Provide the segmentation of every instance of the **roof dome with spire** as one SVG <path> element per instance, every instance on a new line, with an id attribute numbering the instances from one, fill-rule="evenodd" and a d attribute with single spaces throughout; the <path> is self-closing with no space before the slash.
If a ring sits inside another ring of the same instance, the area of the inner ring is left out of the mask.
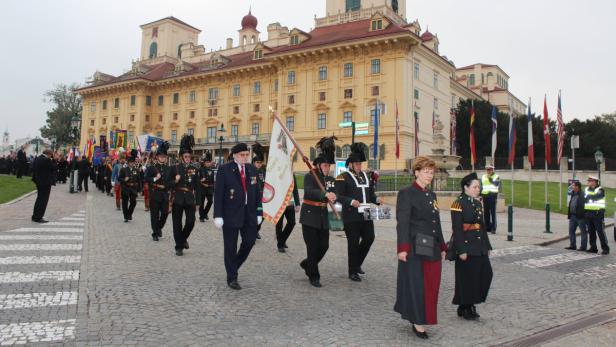
<path id="1" fill-rule="evenodd" d="M 249 13 L 245 16 L 243 18 L 241 23 L 242 27 L 242 30 L 247 29 L 257 29 L 258 21 L 256 17 L 251 14 L 251 10 L 249 10 Z"/>
<path id="2" fill-rule="evenodd" d="M 421 39 L 424 41 L 428 41 L 432 40 L 435 36 L 427 29 L 426 30 L 421 36 Z"/>

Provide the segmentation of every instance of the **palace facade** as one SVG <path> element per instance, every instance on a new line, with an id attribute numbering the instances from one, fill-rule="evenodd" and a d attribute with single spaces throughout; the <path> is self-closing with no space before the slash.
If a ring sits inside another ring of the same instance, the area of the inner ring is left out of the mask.
<path id="1" fill-rule="evenodd" d="M 200 30 L 174 17 L 169 17 L 142 25 L 141 58 L 133 63 L 129 72 L 119 76 L 96 72 L 88 85 L 78 91 L 83 98 L 81 142 L 107 134 L 113 129 L 127 129 L 129 140 L 140 134 L 152 134 L 169 140 L 176 148 L 182 135 L 188 133 L 195 135 L 197 154 L 207 149 L 226 157 L 229 150 L 238 141 L 250 143 L 256 141 L 268 147 L 273 118 L 270 107 L 278 113 L 307 155 L 316 156 L 315 144 L 321 137 L 335 135 L 339 138 L 337 157 L 346 158 L 351 145 L 351 128 L 340 128 L 340 123 L 353 121 L 370 124 L 367 135 L 358 135 L 355 139 L 372 147 L 374 135 L 374 111 L 377 104 L 382 104 L 379 125 L 379 160 L 369 164 L 385 170 L 406 168 L 415 156 L 415 137 L 417 133 L 420 154 L 430 154 L 434 146 L 433 124 L 442 123 L 445 129 L 442 134 L 448 154 L 450 114 L 460 98 L 484 99 L 484 95 L 474 92 L 461 78 L 452 61 L 439 53 L 439 37 L 422 29 L 419 23 L 406 21 L 406 0 L 327 0 L 327 12 L 324 17 L 315 19 L 315 28 L 309 32 L 275 23 L 267 25 L 267 36 L 258 31 L 258 19 L 250 13 L 242 18 L 237 40 L 228 37 L 225 49 L 212 51 L 197 43 Z M 401 159 L 396 162 L 395 150 L 396 111 L 400 122 Z M 420 126 L 415 130 L 415 116 Z"/>

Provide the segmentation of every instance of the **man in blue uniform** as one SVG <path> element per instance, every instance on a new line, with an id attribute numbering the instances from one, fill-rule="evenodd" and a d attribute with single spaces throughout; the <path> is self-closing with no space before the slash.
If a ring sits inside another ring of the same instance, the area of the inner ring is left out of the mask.
<path id="1" fill-rule="evenodd" d="M 602 250 L 602 255 L 606 255 L 609 254 L 609 248 L 607 239 L 604 228 L 604 222 L 606 203 L 605 191 L 599 184 L 599 179 L 595 176 L 588 176 L 588 185 L 585 190 L 584 194 L 585 202 L 584 207 L 587 227 L 590 238 L 589 242 L 590 248 L 587 252 L 594 253 L 598 253 L 597 242 L 597 236 L 599 238 Z"/>
<path id="2" fill-rule="evenodd" d="M 239 143 L 232 148 L 233 160 L 221 166 L 217 172 L 214 196 L 214 220 L 216 227 L 223 229 L 224 247 L 224 258 L 228 287 L 239 291 L 241 287 L 238 282 L 238 270 L 247 258 L 256 240 L 257 226 L 262 220 L 262 195 L 259 187 L 256 167 L 248 163 L 250 155 L 247 144 Z M 237 250 L 238 235 L 241 235 L 242 239 L 239 250 Z"/>

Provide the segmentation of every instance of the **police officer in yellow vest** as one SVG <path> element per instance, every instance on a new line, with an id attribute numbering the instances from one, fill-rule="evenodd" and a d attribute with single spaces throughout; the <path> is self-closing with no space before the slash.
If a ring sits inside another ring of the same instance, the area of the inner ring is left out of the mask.
<path id="1" fill-rule="evenodd" d="M 584 194 L 585 202 L 585 215 L 588 231 L 590 238 L 589 242 L 590 246 L 589 253 L 598 253 L 597 242 L 597 235 L 598 235 L 601 245 L 603 255 L 609 254 L 609 248 L 606 235 L 604 229 L 604 221 L 606 202 L 605 191 L 599 184 L 599 179 L 595 176 L 588 176 L 588 185 L 585 190 Z"/>
<path id="2" fill-rule="evenodd" d="M 481 181 L 481 194 L 483 199 L 484 213 L 484 218 L 486 231 L 495 234 L 497 226 L 496 207 L 500 184 L 500 178 L 494 171 L 495 167 L 492 165 L 486 165 L 486 174 L 483 175 Z"/>

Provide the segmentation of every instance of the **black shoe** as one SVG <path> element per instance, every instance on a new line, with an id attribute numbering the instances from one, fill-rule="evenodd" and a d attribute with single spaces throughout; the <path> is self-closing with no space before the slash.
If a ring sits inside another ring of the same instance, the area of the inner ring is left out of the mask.
<path id="1" fill-rule="evenodd" d="M 238 280 L 234 280 L 229 282 L 228 281 L 228 286 L 232 289 L 237 290 L 241 290 L 242 288 L 237 281 Z"/>
<path id="2" fill-rule="evenodd" d="M 350 274 L 349 277 L 352 281 L 359 282 L 363 281 L 362 280 L 360 276 L 356 273 L 352 273 L 354 274 Z"/>
<path id="3" fill-rule="evenodd" d="M 304 271 L 307 275 L 307 260 L 305 259 L 301 261 L 299 265 L 300 265 L 300 266 Z"/>
<path id="4" fill-rule="evenodd" d="M 202 223 L 206 222 L 205 221 L 205 219 L 202 218 L 198 220 L 201 222 Z"/>
<path id="5" fill-rule="evenodd" d="M 428 335 L 426 331 L 422 332 L 419 332 L 416 328 L 414 324 L 410 324 L 412 325 L 412 329 L 416 336 L 422 339 L 428 339 Z"/>
<path id="6" fill-rule="evenodd" d="M 209 217 L 207 215 L 203 218 L 206 220 L 209 220 Z"/>
<path id="7" fill-rule="evenodd" d="M 596 253 L 594 254 L 598 253 L 598 249 L 590 249 L 586 251 L 589 253 Z"/>
<path id="8" fill-rule="evenodd" d="M 127 218 L 129 219 L 127 220 L 132 221 L 132 216 Z"/>
<path id="9" fill-rule="evenodd" d="M 587 251 L 587 249 L 585 248 L 578 248 L 577 251 Z"/>
<path id="10" fill-rule="evenodd" d="M 42 218 L 38 220 L 34 220 L 34 222 L 42 224 L 47 223 L 48 223 L 48 221 Z"/>
<path id="11" fill-rule="evenodd" d="M 278 252 L 283 253 L 287 252 L 286 251 L 284 247 L 278 247 L 277 250 L 278 248 Z"/>
<path id="12" fill-rule="evenodd" d="M 601 254 L 604 255 L 608 255 L 609 253 L 609 249 L 607 250 L 602 250 Z"/>
<path id="13" fill-rule="evenodd" d="M 175 254 L 177 255 L 175 256 L 183 256 L 183 250 L 179 249 L 180 250 L 176 250 Z"/>
<path id="14" fill-rule="evenodd" d="M 286 243 L 285 243 L 283 247 L 285 248 L 289 248 Z"/>
<path id="15" fill-rule="evenodd" d="M 568 246 L 570 247 L 567 247 L 564 249 L 569 250 L 576 250 L 576 247 L 572 246 Z"/>
<path id="16" fill-rule="evenodd" d="M 496 231 L 494 230 L 490 232 L 493 234 L 496 234 Z"/>
<path id="17" fill-rule="evenodd" d="M 476 318 L 480 318 L 480 315 L 477 313 L 475 305 L 472 305 L 470 309 L 472 315 Z"/>
<path id="18" fill-rule="evenodd" d="M 183 246 L 184 246 L 185 249 L 189 249 L 189 245 L 187 241 L 185 241 Z"/>
<path id="19" fill-rule="evenodd" d="M 310 282 L 311 285 L 318 288 L 322 287 L 321 283 L 320 283 L 319 279 L 311 279 Z"/>
<path id="20" fill-rule="evenodd" d="M 128 219 L 124 219 L 124 223 L 128 223 L 129 220 Z"/>
<path id="21" fill-rule="evenodd" d="M 364 275 L 366 273 L 360 268 L 359 267 L 358 274 Z"/>
<path id="22" fill-rule="evenodd" d="M 153 241 L 159 241 L 159 237 L 156 235 L 153 236 Z"/>
<path id="23" fill-rule="evenodd" d="M 257 232 L 256 239 L 261 239 L 261 236 L 259 232 Z"/>
<path id="24" fill-rule="evenodd" d="M 476 320 L 476 318 L 472 313 L 472 309 L 469 307 L 467 307 L 462 309 L 462 318 L 464 318 L 466 320 Z"/>
<path id="25" fill-rule="evenodd" d="M 463 306 L 458 306 L 457 311 L 457 313 L 458 317 L 462 317 L 463 315 L 463 311 L 464 311 L 462 307 Z"/>

